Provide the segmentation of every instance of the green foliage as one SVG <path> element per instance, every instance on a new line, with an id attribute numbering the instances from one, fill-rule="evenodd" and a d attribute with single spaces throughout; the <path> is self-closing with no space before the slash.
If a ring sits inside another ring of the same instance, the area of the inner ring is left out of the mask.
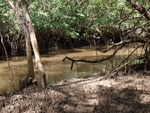
<path id="1" fill-rule="evenodd" d="M 29 3 L 29 14 L 33 25 L 35 29 L 35 30 L 52 28 L 58 31 L 58 36 L 63 36 L 75 38 L 82 36 L 85 36 L 90 35 L 91 32 L 94 32 L 96 26 L 100 28 L 103 28 L 115 21 L 119 21 L 122 16 L 127 14 L 132 11 L 133 8 L 125 1 L 127 0 L 111 0 L 111 2 L 108 0 L 43 0 L 45 1 L 37 0 L 30 0 Z M 18 21 L 15 16 L 15 15 L 12 9 L 5 0 L 1 0 L 0 3 L 0 16 L 2 17 L 2 21 L 1 23 L 5 24 L 5 31 L 9 31 L 11 33 L 17 29 L 18 32 L 21 32 L 21 28 Z M 136 21 L 138 20 L 128 20 L 126 21 L 121 23 L 121 27 L 126 27 L 133 26 Z M 128 16 L 132 17 L 140 16 L 141 15 L 137 11 L 133 11 L 135 12 Z M 142 25 L 146 23 L 146 21 L 141 20 L 139 25 Z M 146 7 L 146 5 L 140 0 L 138 0 L 138 1 Z M 112 27 L 116 28 L 116 25 L 112 23 Z"/>
<path id="2" fill-rule="evenodd" d="M 5 0 L 1 0 L 0 3 L 0 15 L 1 19 L 0 23 L 2 28 L 0 30 L 2 32 L 7 32 L 8 33 L 9 31 L 10 34 L 14 34 L 14 31 L 18 30 L 16 31 L 21 32 L 21 27 L 17 19 L 16 18 L 16 17 L 13 10 L 8 4 Z"/>
<path id="3" fill-rule="evenodd" d="M 115 20 L 113 19 L 119 19 L 119 15 L 120 13 L 118 9 L 118 8 L 122 8 L 120 7 L 116 8 L 116 4 L 121 1 L 118 1 L 112 0 L 113 4 L 111 4 L 106 0 L 59 0 L 46 0 L 45 2 L 38 0 L 35 1 L 30 3 L 29 4 L 29 11 L 31 19 L 35 29 L 39 29 L 44 28 L 44 29 L 51 28 L 58 30 L 60 36 L 65 36 L 74 38 L 78 37 L 82 34 L 87 36 L 89 31 L 94 31 L 95 27 L 94 28 L 95 25 L 101 27 L 106 26 L 113 21 Z M 113 11 L 108 14 L 104 15 L 103 17 L 99 18 L 98 17 L 103 14 L 105 10 L 111 10 Z"/>

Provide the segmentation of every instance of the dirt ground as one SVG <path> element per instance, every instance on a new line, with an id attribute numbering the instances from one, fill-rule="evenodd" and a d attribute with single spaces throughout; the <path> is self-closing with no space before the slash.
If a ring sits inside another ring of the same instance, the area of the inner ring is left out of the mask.
<path id="1" fill-rule="evenodd" d="M 49 85 L 46 89 L 42 89 L 35 87 L 25 89 L 21 92 L 22 91 L 15 93 L 17 94 L 10 95 L 0 96 L 0 107 L 1 105 L 0 113 L 150 113 L 150 76 L 141 74 L 142 73 L 137 73 L 139 74 L 135 74 L 126 76 L 119 76 L 116 78 L 111 78 L 100 80 L 103 77 L 96 74 L 95 74 L 81 78 L 75 78 L 65 81 L 61 81 L 61 82 Z"/>

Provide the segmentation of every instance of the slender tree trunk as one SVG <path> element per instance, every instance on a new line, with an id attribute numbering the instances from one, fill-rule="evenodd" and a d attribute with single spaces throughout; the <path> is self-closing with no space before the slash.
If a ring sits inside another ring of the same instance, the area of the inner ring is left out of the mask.
<path id="1" fill-rule="evenodd" d="M 28 5 L 27 0 L 21 0 L 21 3 L 23 11 L 24 16 L 26 20 L 26 24 L 28 28 L 30 36 L 31 42 L 34 52 L 36 62 L 36 66 L 38 75 L 38 79 L 41 87 L 45 88 L 46 84 L 46 79 L 44 70 L 43 66 L 41 62 L 39 51 L 36 37 L 35 32 L 32 25 L 28 12 Z"/>
<path id="2" fill-rule="evenodd" d="M 19 6 L 18 0 L 14 0 L 14 6 L 13 3 L 9 0 L 6 1 L 9 3 L 9 4 L 13 9 L 22 27 L 26 40 L 26 47 L 27 61 L 28 73 L 27 77 L 23 80 L 20 81 L 20 89 L 22 89 L 30 85 L 35 83 L 36 82 L 34 78 L 35 78 L 34 75 L 33 62 L 31 48 L 30 37 L 29 32 L 24 19 L 20 9 Z"/>
<path id="3" fill-rule="evenodd" d="M 5 53 L 8 64 L 9 69 L 11 77 L 12 86 L 13 88 L 13 92 L 15 92 L 15 88 L 13 76 L 11 68 L 9 61 L 9 60 L 6 48 L 3 42 L 3 37 L 1 33 L 0 32 L 2 46 L 3 46 Z"/>

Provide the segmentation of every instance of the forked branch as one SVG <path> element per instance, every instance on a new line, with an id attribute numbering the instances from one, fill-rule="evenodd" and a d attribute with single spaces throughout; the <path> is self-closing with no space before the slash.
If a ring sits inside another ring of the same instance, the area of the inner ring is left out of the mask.
<path id="1" fill-rule="evenodd" d="M 72 71 L 74 62 L 81 62 L 92 63 L 96 63 L 104 61 L 109 59 L 113 57 L 114 57 L 114 56 L 117 52 L 117 51 L 123 47 L 124 45 L 124 43 L 121 44 L 123 45 L 121 45 L 117 48 L 116 49 L 113 53 L 113 54 L 107 57 L 103 58 L 99 60 L 95 60 L 93 61 L 89 60 L 77 59 L 73 59 L 69 57 L 68 56 L 64 57 L 62 61 L 65 61 L 67 59 L 71 61 L 72 61 L 71 68 Z"/>

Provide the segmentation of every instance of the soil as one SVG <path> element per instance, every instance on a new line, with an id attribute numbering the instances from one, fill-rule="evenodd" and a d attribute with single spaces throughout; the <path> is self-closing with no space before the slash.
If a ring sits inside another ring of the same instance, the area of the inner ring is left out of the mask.
<path id="1" fill-rule="evenodd" d="M 0 107 L 1 105 L 0 113 L 150 113 L 150 76 L 139 73 L 135 73 L 127 76 L 119 76 L 101 80 L 102 76 L 95 74 L 88 76 L 80 78 L 75 78 L 65 81 L 61 81 L 61 82 L 49 85 L 46 89 L 36 88 L 38 87 L 27 88 L 22 91 L 15 93 L 17 94 L 0 96 Z"/>

